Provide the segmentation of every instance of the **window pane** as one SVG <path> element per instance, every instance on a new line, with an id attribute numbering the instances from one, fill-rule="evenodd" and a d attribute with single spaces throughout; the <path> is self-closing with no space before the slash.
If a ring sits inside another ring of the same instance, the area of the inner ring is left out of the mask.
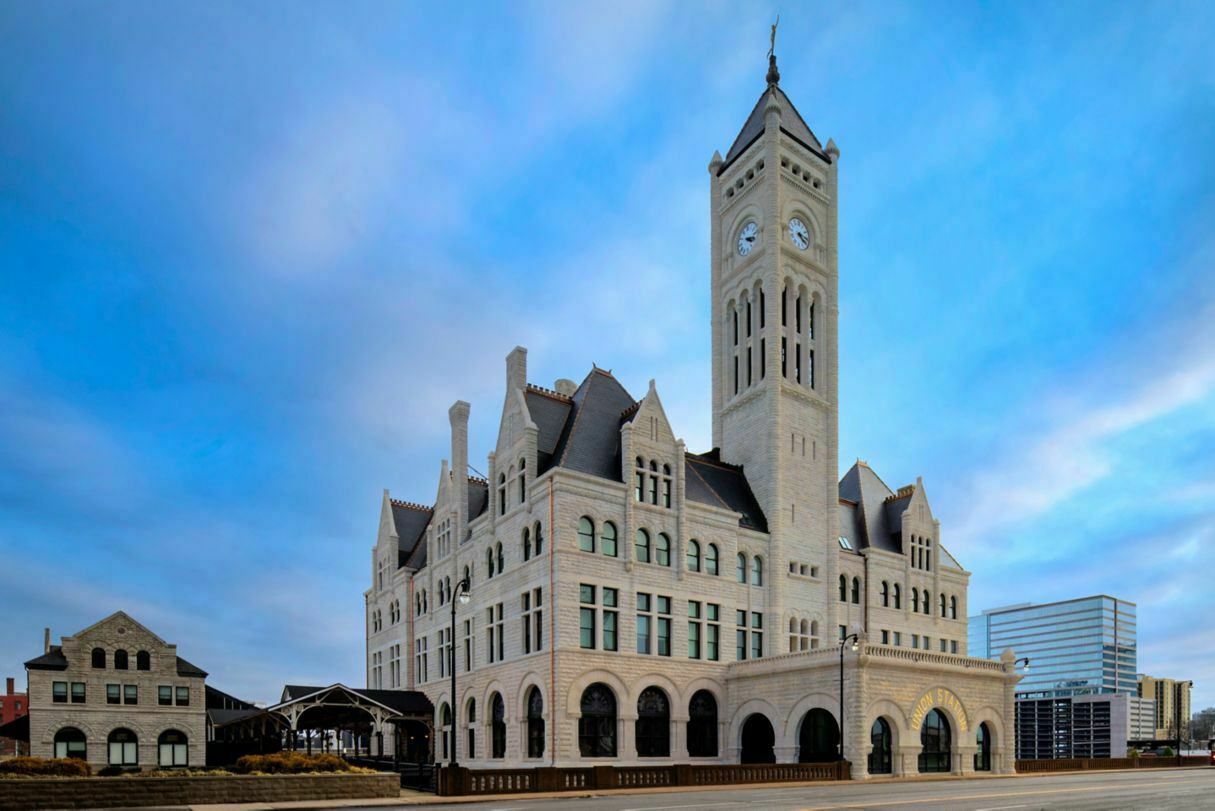
<path id="1" fill-rule="evenodd" d="M 651 649 L 650 638 L 650 618 L 646 616 L 638 616 L 637 621 L 637 653 L 649 654 Z"/>
<path id="2" fill-rule="evenodd" d="M 617 612 L 604 612 L 603 619 L 603 650 L 613 651 L 617 651 Z"/>

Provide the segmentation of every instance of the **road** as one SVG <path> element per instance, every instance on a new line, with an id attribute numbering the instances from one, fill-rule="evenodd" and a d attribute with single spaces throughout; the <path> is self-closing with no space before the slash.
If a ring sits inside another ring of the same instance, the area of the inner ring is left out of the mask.
<path id="1" fill-rule="evenodd" d="M 1070 774 L 1049 776 L 921 782 L 878 782 L 831 784 L 809 787 L 769 787 L 707 791 L 551 798 L 525 798 L 472 803 L 442 803 L 407 806 L 413 808 L 476 811 L 519 811 L 523 809 L 558 809 L 576 808 L 580 811 L 732 811 L 736 809 L 783 811 L 829 809 L 880 809 L 884 811 L 936 811 L 1034 811 L 1038 809 L 1067 809 L 1071 811 L 1108 811 L 1112 809 L 1192 809 L 1215 808 L 1215 768 L 1202 769 Z"/>

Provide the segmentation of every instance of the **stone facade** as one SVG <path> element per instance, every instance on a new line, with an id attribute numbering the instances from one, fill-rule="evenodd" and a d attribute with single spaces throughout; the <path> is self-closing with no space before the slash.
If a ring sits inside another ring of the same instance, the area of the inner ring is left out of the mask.
<path id="1" fill-rule="evenodd" d="M 451 408 L 451 465 L 443 461 L 433 507 L 383 497 L 366 601 L 368 687 L 422 690 L 436 706 L 437 760 L 452 754 L 444 738 L 452 694 L 446 659 L 454 600 L 467 576 L 471 601 L 455 608 L 458 756 L 464 766 L 495 767 L 829 759 L 838 758 L 841 639 L 844 646 L 844 745 L 854 776 L 865 778 L 876 720 L 888 726 L 890 773 L 917 770 L 922 720 L 936 709 L 950 731 L 942 769 L 962 774 L 973 770 L 981 725 L 992 771 L 1010 772 L 1013 664 L 966 658 L 967 573 L 945 548 L 922 481 L 893 491 L 862 461 L 838 479 L 838 147 L 820 144 L 776 83 L 774 62 L 766 89 L 727 157 L 711 161 L 713 452 L 692 455 L 670 425 L 654 381 L 637 401 L 608 372 L 594 367 L 580 385 L 561 379 L 549 389 L 527 384 L 526 349 L 508 355 L 502 417 L 486 480 L 467 477 L 469 404 L 460 401 Z"/>
<path id="2" fill-rule="evenodd" d="M 115 753 L 115 765 L 146 770 L 160 767 L 162 734 L 175 733 L 173 749 L 165 754 L 171 759 L 165 765 L 201 767 L 205 765 L 206 732 L 205 673 L 177 656 L 176 646 L 166 642 L 124 613 L 119 612 L 72 636 L 63 637 L 58 647 L 47 645 L 44 654 L 26 663 L 29 680 L 30 747 L 33 757 L 56 757 L 56 739 L 61 741 L 59 756 L 82 756 L 97 770 L 111 764 L 111 735 L 122 729 L 132 734 Z M 77 730 L 84 739 L 83 753 L 66 746 L 70 731 Z M 161 688 L 169 688 L 169 704 L 162 704 Z"/>

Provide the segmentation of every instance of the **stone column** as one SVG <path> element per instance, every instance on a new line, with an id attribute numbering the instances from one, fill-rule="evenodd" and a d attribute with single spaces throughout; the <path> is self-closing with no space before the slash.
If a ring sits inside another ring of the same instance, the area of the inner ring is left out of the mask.
<path id="1" fill-rule="evenodd" d="M 897 747 L 893 754 L 896 775 L 905 776 L 912 776 L 918 774 L 918 758 L 921 747 L 917 744 L 904 744 Z"/>

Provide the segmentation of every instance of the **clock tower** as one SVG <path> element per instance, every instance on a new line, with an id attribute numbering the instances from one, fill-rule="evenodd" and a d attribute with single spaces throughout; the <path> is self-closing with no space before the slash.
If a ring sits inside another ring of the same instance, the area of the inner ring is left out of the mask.
<path id="1" fill-rule="evenodd" d="M 768 626 L 771 651 L 775 653 L 786 609 L 811 613 L 825 620 L 824 639 L 835 638 L 836 601 L 831 598 L 838 568 L 838 321 L 837 174 L 839 151 L 832 140 L 823 147 L 780 87 L 775 55 L 770 55 L 766 87 L 724 159 L 716 152 L 710 164 L 712 241 L 713 440 L 724 462 L 741 466 L 767 519 L 770 535 Z M 819 575 L 817 585 L 787 576 L 791 562 Z"/>

